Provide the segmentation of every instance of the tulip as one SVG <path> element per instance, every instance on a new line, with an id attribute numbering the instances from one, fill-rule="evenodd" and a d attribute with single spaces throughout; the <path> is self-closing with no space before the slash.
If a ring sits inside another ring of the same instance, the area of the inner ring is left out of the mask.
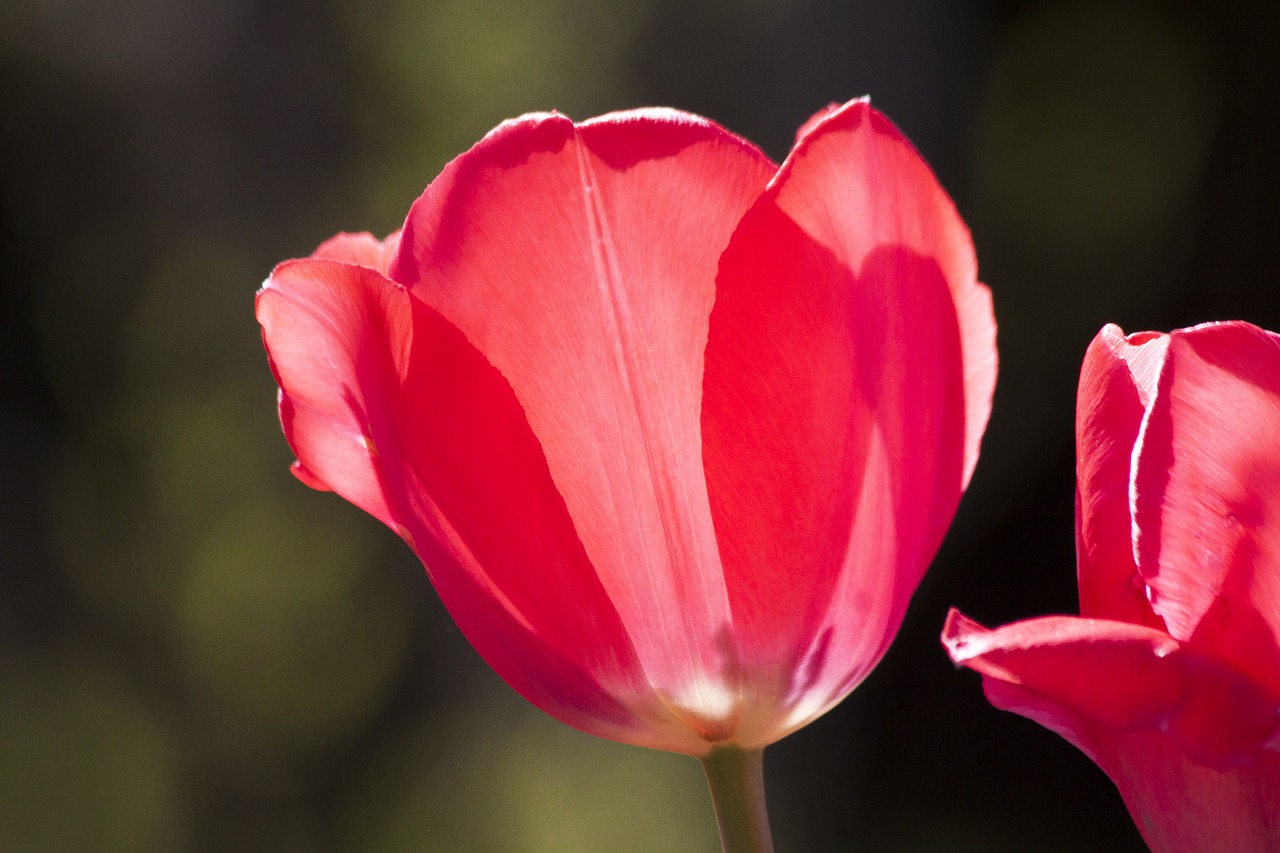
<path id="1" fill-rule="evenodd" d="M 1089 756 L 1115 783 L 1139 831 L 1154 851 L 1272 851 L 1280 849 L 1280 336 L 1245 323 L 1231 322 L 1126 337 L 1113 325 L 1103 329 L 1087 351 L 1080 379 L 1077 422 L 1077 543 L 1080 616 L 1034 618 L 990 631 L 952 610 L 942 640 L 953 660 L 981 673 L 991 703 L 1034 720 L 1062 735 Z"/>
<path id="2" fill-rule="evenodd" d="M 713 775 L 759 775 L 759 750 L 824 713 L 857 685 L 882 657 L 972 475 L 990 406 L 995 373 L 994 320 L 966 227 L 925 163 L 896 129 L 863 100 L 821 111 L 804 126 L 781 168 L 749 143 L 705 119 L 665 108 L 618 112 L 577 124 L 555 113 L 506 121 L 446 167 L 413 205 L 400 231 L 381 242 L 367 234 L 339 234 L 307 258 L 278 265 L 257 296 L 257 314 L 279 390 L 280 419 L 305 484 L 337 493 L 389 525 L 418 554 L 447 609 L 478 652 L 516 690 L 554 717 L 596 736 L 698 756 Z"/>

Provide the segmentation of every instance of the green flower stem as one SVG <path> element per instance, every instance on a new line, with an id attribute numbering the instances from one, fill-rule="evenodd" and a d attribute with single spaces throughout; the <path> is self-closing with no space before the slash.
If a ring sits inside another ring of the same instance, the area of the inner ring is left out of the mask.
<path id="1" fill-rule="evenodd" d="M 774 849 L 768 820 L 763 781 L 763 749 L 747 750 L 732 746 L 716 747 L 702 759 L 718 821 L 724 853 L 773 853 Z"/>

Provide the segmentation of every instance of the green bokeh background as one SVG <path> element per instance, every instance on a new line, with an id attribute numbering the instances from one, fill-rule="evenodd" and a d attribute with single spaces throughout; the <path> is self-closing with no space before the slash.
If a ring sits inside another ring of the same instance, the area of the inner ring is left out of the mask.
<path id="1" fill-rule="evenodd" d="M 0 251 L 4 256 L 0 346 L 0 851 L 714 851 L 714 822 L 696 761 L 595 740 L 540 715 L 490 673 L 451 624 L 417 564 L 395 536 L 331 495 L 313 493 L 293 480 L 251 306 L 254 291 L 276 261 L 305 254 L 336 230 L 391 231 L 439 167 L 506 116 L 553 107 L 579 119 L 632 105 L 663 104 L 701 112 L 784 157 L 796 126 L 824 104 L 868 93 L 920 147 L 970 223 L 1000 324 L 1002 375 L 981 466 L 949 537 L 882 666 L 837 710 L 768 751 L 765 766 L 780 851 L 1142 850 L 1106 777 L 1055 735 L 985 704 L 976 675 L 952 670 L 936 639 L 949 604 L 987 623 L 1074 609 L 1072 412 L 1079 357 L 1105 321 L 1136 331 L 1237 317 L 1280 330 L 1280 8 L 1270 2 L 963 2 L 467 0 L 9 0 L 0 9 Z"/>

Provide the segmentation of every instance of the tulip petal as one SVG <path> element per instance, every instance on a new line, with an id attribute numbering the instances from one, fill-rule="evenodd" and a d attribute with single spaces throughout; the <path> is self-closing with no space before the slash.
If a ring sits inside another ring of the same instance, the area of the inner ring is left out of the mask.
<path id="1" fill-rule="evenodd" d="M 389 502 L 382 471 L 369 439 L 373 418 L 381 416 L 382 399 L 396 395 L 400 382 L 396 365 L 404 360 L 410 337 L 407 297 L 370 268 L 325 260 L 306 260 L 281 263 L 258 293 L 255 307 L 272 369 L 280 388 L 279 411 L 285 434 L 298 459 L 293 471 L 309 486 L 333 490 L 395 530 L 398 526 L 397 512 Z"/>
<path id="2" fill-rule="evenodd" d="M 862 99 L 821 111 L 808 121 L 793 152 L 770 185 L 778 206 L 818 242 L 833 252 L 850 270 L 857 270 L 874 251 L 894 246 L 936 262 L 945 277 L 957 314 L 963 363 L 965 414 L 963 438 L 964 485 L 968 484 L 977 463 L 980 442 L 990 413 L 997 366 L 996 333 L 990 290 L 977 282 L 976 258 L 970 234 L 953 203 L 918 152 L 891 122 Z M 903 295 L 905 307 L 913 304 Z"/>
<path id="3" fill-rule="evenodd" d="M 1118 326 L 1106 326 L 1089 346 L 1082 366 L 1078 396 L 1076 434 L 1077 468 L 1077 550 L 1081 616 L 1119 620 L 1163 629 L 1163 622 L 1153 613 L 1147 601 L 1145 584 L 1135 564 L 1129 497 L 1132 457 L 1147 403 L 1153 398 L 1169 337 L 1145 335 L 1126 339 Z"/>
<path id="4" fill-rule="evenodd" d="M 649 687 L 627 633 L 586 556 L 518 402 L 503 377 L 440 315 L 371 269 L 322 259 L 290 262 L 276 269 L 258 299 L 259 319 L 280 386 L 285 432 L 309 476 L 382 519 L 414 547 L 459 628 L 500 675 L 538 706 L 580 729 L 630 742 L 695 753 L 706 745 L 670 714 Z"/>
<path id="5" fill-rule="evenodd" d="M 764 195 L 743 219 L 722 259 L 707 346 L 702 423 L 708 486 L 733 611 L 735 636 L 746 662 L 776 668 L 785 701 L 799 701 L 785 726 L 802 724 L 848 691 L 879 661 L 902 617 L 908 599 L 937 547 L 970 474 L 989 409 L 995 370 L 994 327 L 988 291 L 975 280 L 975 262 L 968 232 L 926 165 L 890 123 L 861 101 L 816 116 Z"/>
<path id="6" fill-rule="evenodd" d="M 774 167 L 752 146 L 707 121 L 668 109 L 608 115 L 576 127 L 560 115 L 529 116 L 503 125 L 446 168 L 410 211 L 391 275 L 460 329 L 511 384 L 543 449 L 553 479 L 602 583 L 631 634 L 649 680 L 694 727 L 706 726 L 708 738 L 724 736 L 722 716 L 736 703 L 725 687 L 733 672 L 725 645 L 730 617 L 702 475 L 700 424 L 702 358 L 717 260 L 739 218 L 760 192 Z"/>
<path id="7" fill-rule="evenodd" d="M 996 689 L 992 702 L 1009 697 L 1011 709 L 1023 713 L 1057 731 L 1069 730 L 1071 740 L 1093 756 L 1112 733 L 1161 731 L 1190 759 L 1206 766 L 1224 769 L 1250 762 L 1275 733 L 1280 719 L 1276 697 L 1227 663 L 1182 644 L 1160 630 L 1123 622 L 1060 616 L 1026 620 L 989 631 L 953 610 L 949 615 L 941 639 L 953 661 L 981 673 L 985 678 L 1017 687 L 1020 693 L 1009 694 Z M 1084 722 L 1099 728 L 1092 733 Z"/>
<path id="8" fill-rule="evenodd" d="M 1280 336 L 1244 323 L 1222 323 L 1172 333 L 1159 388 L 1143 427 L 1133 486 L 1139 565 L 1152 592 L 1152 606 L 1168 625 L 1171 634 L 1232 661 L 1278 693 L 1280 688 L 1280 565 Z"/>

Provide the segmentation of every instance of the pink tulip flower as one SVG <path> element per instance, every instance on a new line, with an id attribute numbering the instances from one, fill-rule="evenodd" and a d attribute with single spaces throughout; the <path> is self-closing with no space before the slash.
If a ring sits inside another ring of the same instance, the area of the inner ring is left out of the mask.
<path id="1" fill-rule="evenodd" d="M 460 629 L 489 664 L 529 701 L 568 724 L 606 738 L 703 757 L 722 744 L 757 750 L 823 714 L 858 684 L 883 656 L 948 526 L 977 459 L 995 380 L 994 324 L 988 290 L 978 282 L 970 233 L 925 163 L 896 129 L 864 101 L 855 101 L 815 115 L 780 168 L 747 142 L 703 118 L 663 108 L 619 112 L 577 124 L 558 114 L 527 115 L 504 123 L 447 166 L 413 205 L 401 230 L 381 242 L 367 234 L 339 234 L 307 258 L 279 264 L 258 294 L 256 310 L 280 394 L 280 417 L 304 483 L 337 493 L 387 524 L 415 551 Z"/>
<path id="2" fill-rule="evenodd" d="M 1104 327 L 1087 352 L 1080 381 L 1077 422 L 1077 540 L 1080 617 L 1055 616 L 1032 619 L 989 631 L 953 610 L 942 635 L 952 660 L 982 673 L 987 697 L 996 706 L 1028 717 L 1064 736 L 1094 760 L 1116 784 L 1141 834 L 1155 851 L 1272 851 L 1280 849 L 1280 336 L 1239 321 L 1127 337 L 1115 326 Z"/>

